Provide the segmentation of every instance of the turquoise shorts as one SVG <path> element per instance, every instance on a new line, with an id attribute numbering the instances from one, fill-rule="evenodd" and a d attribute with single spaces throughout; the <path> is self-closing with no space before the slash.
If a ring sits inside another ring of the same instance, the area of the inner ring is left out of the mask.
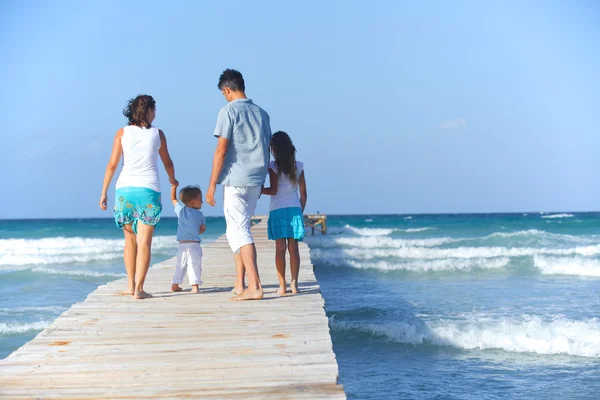
<path id="1" fill-rule="evenodd" d="M 155 191 L 147 188 L 137 187 L 124 187 L 116 190 L 115 195 L 114 217 L 117 225 L 122 230 L 124 225 L 132 224 L 133 231 L 137 234 L 137 225 L 139 221 L 146 225 L 156 225 L 159 221 L 162 210 L 161 197 L 161 193 Z"/>
<path id="2" fill-rule="evenodd" d="M 299 207 L 288 207 L 274 210 L 270 212 L 268 223 L 268 239 L 273 240 L 286 238 L 291 239 L 302 240 L 305 235 L 304 223 L 302 209 Z"/>

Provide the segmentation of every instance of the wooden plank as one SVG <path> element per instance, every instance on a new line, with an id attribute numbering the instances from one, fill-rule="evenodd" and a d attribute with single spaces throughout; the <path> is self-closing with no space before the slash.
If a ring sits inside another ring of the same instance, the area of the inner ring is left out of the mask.
<path id="1" fill-rule="evenodd" d="M 34 339 L 0 362 L 0 397 L 19 399 L 128 399 L 149 398 L 168 399 L 191 398 L 238 399 L 346 399 L 343 387 L 337 383 L 338 369 L 329 333 L 328 321 L 323 308 L 324 302 L 310 262 L 309 248 L 301 243 L 300 295 L 280 297 L 276 295 L 277 281 L 274 263 L 274 243 L 266 238 L 266 223 L 262 222 L 253 228 L 261 277 L 265 290 L 265 299 L 257 302 L 233 302 L 228 300 L 235 277 L 235 268 L 231 252 L 224 237 L 203 247 L 203 285 L 199 294 L 170 292 L 170 282 L 174 268 L 174 258 L 155 265 L 150 269 L 145 287 L 155 298 L 136 301 L 121 293 L 127 288 L 125 278 L 101 286 L 82 302 L 75 304 Z"/>

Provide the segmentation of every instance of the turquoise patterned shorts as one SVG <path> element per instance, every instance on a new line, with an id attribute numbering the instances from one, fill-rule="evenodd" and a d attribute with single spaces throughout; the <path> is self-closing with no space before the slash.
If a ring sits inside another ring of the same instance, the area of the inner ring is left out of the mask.
<path id="1" fill-rule="evenodd" d="M 117 189 L 115 193 L 114 217 L 117 225 L 122 230 L 124 225 L 132 224 L 133 231 L 137 234 L 137 225 L 139 220 L 146 225 L 155 225 L 159 222 L 162 209 L 161 198 L 161 194 L 148 188 L 136 187 L 127 187 Z"/>

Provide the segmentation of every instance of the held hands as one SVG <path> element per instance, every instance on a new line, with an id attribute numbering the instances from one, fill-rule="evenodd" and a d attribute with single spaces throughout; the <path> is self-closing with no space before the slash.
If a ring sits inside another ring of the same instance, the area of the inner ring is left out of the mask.
<path id="1" fill-rule="evenodd" d="M 106 194 L 102 194 L 100 200 L 99 205 L 100 203 L 100 209 L 102 210 L 106 210 L 107 208 L 107 196 Z"/>
<path id="2" fill-rule="evenodd" d="M 215 206 L 216 203 L 214 197 L 216 190 L 216 184 L 210 184 L 206 195 L 206 199 L 207 203 L 211 206 Z"/>
<path id="3" fill-rule="evenodd" d="M 174 206 L 177 205 L 178 202 L 177 197 L 177 188 L 179 184 L 179 182 L 175 179 L 171 180 L 170 178 L 171 186 L 170 197 L 172 202 Z"/>

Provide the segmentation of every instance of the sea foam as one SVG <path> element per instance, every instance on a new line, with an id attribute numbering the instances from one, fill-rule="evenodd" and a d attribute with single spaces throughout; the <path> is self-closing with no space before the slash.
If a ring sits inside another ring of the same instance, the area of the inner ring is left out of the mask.
<path id="1" fill-rule="evenodd" d="M 493 318 L 485 318 L 472 316 L 460 319 L 439 319 L 420 323 L 399 321 L 379 324 L 339 322 L 332 318 L 331 323 L 333 329 L 342 330 L 356 330 L 383 337 L 395 342 L 417 345 L 428 344 L 438 346 L 450 346 L 466 350 L 479 350 L 498 349 L 510 352 L 549 355 L 561 354 L 588 357 L 600 357 L 600 322 L 596 318 L 579 321 L 559 317 L 549 320 L 529 315 L 523 315 L 519 317 Z"/>
<path id="2" fill-rule="evenodd" d="M 542 274 L 549 275 L 572 275 L 579 276 L 600 277 L 600 260 L 581 257 L 547 257 L 536 255 L 534 258 L 534 265 L 540 270 Z"/>
<path id="3" fill-rule="evenodd" d="M 404 232 L 411 233 L 421 232 L 431 230 L 435 230 L 438 228 L 432 227 L 423 227 L 419 228 L 409 228 L 404 230 Z"/>
<path id="4" fill-rule="evenodd" d="M 73 270 L 69 269 L 63 269 L 44 267 L 36 267 L 32 269 L 32 272 L 60 275 L 78 276 L 85 277 L 124 277 L 127 275 L 123 273 L 117 273 L 96 271 L 92 271 L 84 269 L 77 269 Z"/>
<path id="5" fill-rule="evenodd" d="M 346 246 L 358 248 L 400 248 L 416 246 L 423 247 L 433 247 L 457 241 L 456 239 L 445 237 L 436 238 L 414 239 L 399 239 L 388 237 L 383 237 L 375 236 L 373 237 L 362 237 L 358 238 L 352 237 L 345 237 L 333 238 L 331 241 L 327 240 L 322 241 L 322 247 L 329 247 Z"/>
<path id="6" fill-rule="evenodd" d="M 511 260 L 502 256 L 501 258 L 485 258 L 463 259 L 418 260 L 414 260 L 403 262 L 384 261 L 366 262 L 362 262 L 350 259 L 337 259 L 329 260 L 325 262 L 337 265 L 344 265 L 358 269 L 375 269 L 383 271 L 402 271 L 423 273 L 428 272 L 461 271 L 470 271 L 474 269 L 491 270 L 506 268 Z"/>
<path id="7" fill-rule="evenodd" d="M 33 331 L 39 331 L 44 329 L 51 324 L 45 321 L 41 321 L 39 322 L 28 323 L 8 322 L 0 322 L 0 335 L 5 335 L 3 336 L 11 335 Z"/>
<path id="8" fill-rule="evenodd" d="M 408 246 L 396 248 L 376 248 L 362 247 L 331 249 L 315 248 L 311 250 L 311 257 L 317 260 L 332 258 L 342 259 L 349 258 L 361 260 L 369 260 L 378 258 L 415 259 L 435 259 L 458 258 L 466 259 L 477 258 L 516 257 L 542 255 L 559 255 L 563 256 L 576 255 L 584 255 L 586 256 L 600 254 L 600 245 L 592 245 L 565 249 L 524 247 L 520 248 L 516 247 L 511 248 L 498 246 L 443 248 L 417 247 Z"/>
<path id="9" fill-rule="evenodd" d="M 75 237 L 69 238 L 61 237 L 33 239 L 0 239 L 0 266 L 15 266 L 61 264 L 116 260 L 122 257 L 124 243 L 123 239 L 104 239 Z M 174 236 L 154 236 L 152 249 L 153 253 L 172 252 L 176 247 L 177 243 Z"/>
<path id="10" fill-rule="evenodd" d="M 556 214 L 544 215 L 540 218 L 548 219 L 565 218 L 570 218 L 575 216 L 572 214 L 560 213 L 562 214 Z"/>
<path id="11" fill-rule="evenodd" d="M 392 234 L 397 229 L 377 228 L 357 228 L 350 225 L 345 225 L 343 230 L 339 233 L 348 233 L 361 236 L 386 236 Z"/>

